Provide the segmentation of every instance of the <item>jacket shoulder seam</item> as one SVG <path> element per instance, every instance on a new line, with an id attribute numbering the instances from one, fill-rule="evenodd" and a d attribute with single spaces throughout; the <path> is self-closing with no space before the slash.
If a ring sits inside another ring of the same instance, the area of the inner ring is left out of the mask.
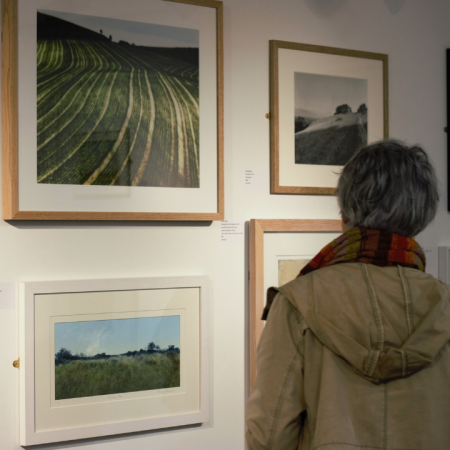
<path id="1" fill-rule="evenodd" d="M 397 265 L 402 284 L 404 292 L 405 298 L 405 311 L 408 330 L 409 336 L 411 336 L 415 330 L 414 323 L 413 312 L 414 314 L 413 308 L 411 291 L 409 281 L 404 269 L 401 265 Z"/>

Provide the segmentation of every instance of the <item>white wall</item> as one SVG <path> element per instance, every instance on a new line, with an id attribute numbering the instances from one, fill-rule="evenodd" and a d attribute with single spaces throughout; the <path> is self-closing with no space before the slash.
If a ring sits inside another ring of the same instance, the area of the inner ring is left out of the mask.
<path id="1" fill-rule="evenodd" d="M 268 40 L 274 39 L 377 52 L 390 54 L 390 114 L 391 136 L 423 144 L 433 158 L 443 190 L 446 186 L 446 113 L 445 48 L 450 46 L 450 2 L 443 0 L 424 1 L 420 0 L 225 0 L 225 157 L 226 219 L 243 221 L 252 218 L 339 218 L 333 197 L 271 195 L 267 192 L 247 192 L 244 187 L 244 169 L 264 170 L 269 177 L 269 122 L 264 116 L 269 109 Z M 245 242 L 225 243 L 220 242 L 220 225 L 153 224 L 83 223 L 7 223 L 0 220 L 0 281 L 192 275 L 208 275 L 213 283 L 211 320 L 212 340 L 212 420 L 205 426 L 44 446 L 39 448 L 88 448 L 92 450 L 197 449 L 244 450 L 244 428 L 247 317 L 246 246 Z M 0 309 L 0 449 L 5 450 L 17 449 L 17 370 L 11 366 L 17 356 L 16 345 L 15 311 L 11 309 Z M 447 197 L 443 193 L 438 216 L 434 224 L 418 238 L 425 246 L 450 245 L 450 214 L 446 211 Z"/>

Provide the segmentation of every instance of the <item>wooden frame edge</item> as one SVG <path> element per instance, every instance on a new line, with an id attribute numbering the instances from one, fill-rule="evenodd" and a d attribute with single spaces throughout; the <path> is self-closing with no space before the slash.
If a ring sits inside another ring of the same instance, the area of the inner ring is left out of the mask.
<path id="1" fill-rule="evenodd" d="M 84 220 L 113 221 L 219 221 L 224 220 L 224 89 L 223 13 L 223 2 L 216 0 L 164 0 L 171 2 L 216 8 L 217 88 L 217 212 L 202 213 L 126 212 L 98 212 L 76 211 L 19 211 L 18 180 L 18 30 L 18 0 L 3 0 L 2 7 L 3 44 L 2 63 L 2 132 L 3 220 L 30 220 L 80 221 Z"/>
<path id="2" fill-rule="evenodd" d="M 3 216 L 6 220 L 13 219 L 18 210 L 18 93 L 18 0 L 3 0 L 2 5 L 2 126 L 2 161 L 3 191 L 2 195 L 3 203 Z"/>
<path id="3" fill-rule="evenodd" d="M 334 47 L 317 45 L 301 43 L 297 43 L 288 41 L 272 40 L 273 44 L 277 49 L 280 48 L 305 51 L 338 55 L 343 56 L 347 56 L 364 58 L 369 59 L 384 60 L 387 55 L 385 54 L 358 50 L 346 49 L 338 47 Z"/>
<path id="4" fill-rule="evenodd" d="M 384 121 L 383 126 L 384 124 L 384 139 L 389 139 L 389 80 L 389 57 L 386 53 L 382 58 L 383 64 L 383 103 Z"/>
<path id="5" fill-rule="evenodd" d="M 389 138 L 389 62 L 388 55 L 379 53 L 307 44 L 276 40 L 269 40 L 270 88 L 270 188 L 271 194 L 301 194 L 324 195 L 333 195 L 336 188 L 297 186 L 281 186 L 279 182 L 279 93 L 278 78 L 279 74 L 278 57 L 278 49 L 287 49 L 346 56 L 377 60 L 382 61 L 383 65 L 383 133 L 384 139 Z"/>
<path id="6" fill-rule="evenodd" d="M 249 369 L 250 385 L 250 391 L 251 393 L 257 372 L 256 367 L 256 361 L 257 347 L 264 327 L 261 318 L 264 307 L 264 232 L 342 232 L 342 227 L 341 220 L 316 219 L 251 219 L 249 230 L 249 268 L 250 272 L 249 291 L 249 321 L 250 325 L 249 336 L 249 355 L 250 365 Z"/>
<path id="7" fill-rule="evenodd" d="M 218 202 L 217 206 L 218 220 L 224 220 L 224 211 L 225 207 L 224 196 L 224 54 L 223 31 L 223 1 L 208 0 L 211 4 L 215 4 L 217 9 L 216 23 L 217 43 L 217 134 L 218 132 L 217 139 L 218 150 L 217 157 L 217 164 Z"/>
<path id="8" fill-rule="evenodd" d="M 9 219 L 4 218 L 4 220 L 22 220 L 26 221 L 30 220 L 51 221 L 200 221 L 218 221 L 223 220 L 223 216 L 220 212 L 214 213 L 168 213 L 112 212 L 88 212 L 66 211 L 18 211 Z"/>
<path id="9" fill-rule="evenodd" d="M 279 183 L 279 93 L 278 70 L 278 50 L 277 41 L 269 41 L 269 48 L 270 58 L 269 56 L 270 72 L 270 175 L 271 193 L 278 193 L 280 188 Z"/>

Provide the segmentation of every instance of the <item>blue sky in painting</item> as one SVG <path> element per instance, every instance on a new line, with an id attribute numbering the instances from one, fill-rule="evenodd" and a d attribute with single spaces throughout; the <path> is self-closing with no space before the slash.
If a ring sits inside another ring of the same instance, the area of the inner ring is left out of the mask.
<path id="1" fill-rule="evenodd" d="M 149 342 L 153 342 L 163 348 L 173 345 L 180 348 L 180 316 L 165 316 L 161 317 L 152 317 L 128 319 L 55 323 L 55 353 L 62 348 L 68 349 L 73 353 L 83 353 L 90 357 L 99 353 L 118 354 L 146 348 Z"/>
<path id="2" fill-rule="evenodd" d="M 136 45 L 162 47 L 199 47 L 199 30 L 177 27 L 167 26 L 148 23 L 122 20 L 93 16 L 84 15 L 39 9 L 38 12 L 50 15 L 75 24 L 99 33 L 101 29 L 108 38 L 111 34 L 113 42 L 118 42 L 122 40 Z"/>

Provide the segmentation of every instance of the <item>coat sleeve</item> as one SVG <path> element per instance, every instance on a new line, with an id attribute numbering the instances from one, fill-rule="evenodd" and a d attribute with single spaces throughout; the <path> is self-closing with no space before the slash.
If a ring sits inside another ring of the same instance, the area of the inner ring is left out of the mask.
<path id="1" fill-rule="evenodd" d="M 247 430 L 246 439 L 249 450 L 297 450 L 299 443 L 302 425 L 301 415 L 306 409 L 303 390 L 303 359 L 301 352 L 305 324 L 301 315 L 280 292 L 274 300 L 258 346 L 257 355 L 257 375 L 252 392 L 247 405 L 246 418 Z"/>

